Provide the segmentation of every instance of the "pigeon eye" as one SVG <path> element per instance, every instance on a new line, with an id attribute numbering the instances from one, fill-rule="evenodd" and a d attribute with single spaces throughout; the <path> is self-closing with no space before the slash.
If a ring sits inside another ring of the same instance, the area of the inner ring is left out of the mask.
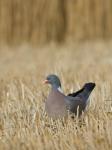
<path id="1" fill-rule="evenodd" d="M 47 80 L 50 80 L 50 77 L 47 77 Z"/>

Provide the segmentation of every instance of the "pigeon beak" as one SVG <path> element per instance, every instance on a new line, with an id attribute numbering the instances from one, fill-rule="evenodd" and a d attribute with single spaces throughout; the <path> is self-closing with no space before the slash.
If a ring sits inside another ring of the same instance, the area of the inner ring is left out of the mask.
<path id="1" fill-rule="evenodd" d="M 48 84 L 49 82 L 47 79 L 43 81 L 43 84 Z"/>

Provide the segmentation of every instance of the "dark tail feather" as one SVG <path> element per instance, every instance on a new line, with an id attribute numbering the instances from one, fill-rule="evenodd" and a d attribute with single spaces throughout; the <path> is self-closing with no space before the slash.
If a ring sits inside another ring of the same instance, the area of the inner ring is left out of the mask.
<path id="1" fill-rule="evenodd" d="M 96 84 L 91 82 L 90 83 L 86 83 L 83 87 L 83 88 L 88 90 L 90 92 L 95 88 Z"/>
<path id="2" fill-rule="evenodd" d="M 76 92 L 68 94 L 68 96 L 70 96 L 75 97 L 81 93 L 86 89 L 90 92 L 93 92 L 91 91 L 95 88 L 96 84 L 91 82 L 90 83 L 86 83 L 83 87 L 83 88 Z"/>
<path id="3" fill-rule="evenodd" d="M 68 96 L 76 97 L 77 95 L 83 92 L 84 88 L 80 89 L 79 91 L 72 93 L 68 94 Z"/>

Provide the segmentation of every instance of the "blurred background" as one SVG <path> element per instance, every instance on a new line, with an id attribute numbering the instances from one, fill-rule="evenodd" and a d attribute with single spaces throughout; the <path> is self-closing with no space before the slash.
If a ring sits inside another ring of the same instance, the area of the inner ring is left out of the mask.
<path id="1" fill-rule="evenodd" d="M 0 0 L 0 44 L 7 44 L 11 45 L 16 44 L 27 43 L 38 46 L 40 45 L 47 44 L 51 42 L 55 42 L 59 44 L 63 42 L 72 41 L 81 41 L 90 40 L 103 39 L 107 40 L 112 38 L 112 0 L 57 0 Z"/>
<path id="2" fill-rule="evenodd" d="M 83 75 L 85 71 L 92 73 L 92 67 L 90 66 L 94 64 L 94 67 L 102 73 L 101 68 L 105 68 L 105 72 L 109 72 L 108 71 L 112 65 L 112 44 L 111 40 L 112 36 L 112 0 L 48 0 L 0 0 L 0 76 L 4 77 L 5 74 L 9 76 L 15 75 L 19 75 L 26 74 L 26 76 L 33 74 L 37 75 L 41 77 L 46 74 L 52 72 L 57 72 L 59 75 L 63 72 L 67 73 L 68 71 L 77 74 L 81 77 L 81 73 Z M 82 64 L 82 70 L 81 68 L 80 64 Z M 85 79 L 88 79 L 86 75 Z M 108 79 L 108 73 L 107 76 Z"/>

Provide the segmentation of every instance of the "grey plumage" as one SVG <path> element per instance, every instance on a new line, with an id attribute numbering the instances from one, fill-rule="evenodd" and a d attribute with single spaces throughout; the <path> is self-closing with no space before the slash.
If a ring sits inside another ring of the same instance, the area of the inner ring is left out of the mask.
<path id="1" fill-rule="evenodd" d="M 88 99 L 91 93 L 95 86 L 95 83 L 93 83 L 89 82 L 91 83 L 86 83 L 81 90 L 78 91 L 74 93 L 70 94 L 69 93 L 66 99 L 66 103 L 68 104 L 70 112 L 75 113 L 76 116 L 77 114 L 77 109 L 79 106 L 79 110 L 78 111 L 80 112 L 78 112 L 80 116 L 82 113 L 82 111 L 84 111 L 87 105 Z"/>
<path id="2" fill-rule="evenodd" d="M 54 118 L 63 117 L 67 115 L 67 110 L 71 113 L 75 113 L 76 116 L 78 111 L 79 117 L 85 109 L 87 105 L 87 101 L 91 93 L 95 86 L 95 83 L 86 83 L 81 90 L 78 91 L 73 93 L 68 94 L 67 96 L 60 92 L 61 87 L 61 83 L 59 77 L 53 74 L 48 76 L 47 77 L 45 81 L 45 82 L 51 84 L 51 90 L 45 104 L 45 109 L 47 113 L 49 116 Z"/>

